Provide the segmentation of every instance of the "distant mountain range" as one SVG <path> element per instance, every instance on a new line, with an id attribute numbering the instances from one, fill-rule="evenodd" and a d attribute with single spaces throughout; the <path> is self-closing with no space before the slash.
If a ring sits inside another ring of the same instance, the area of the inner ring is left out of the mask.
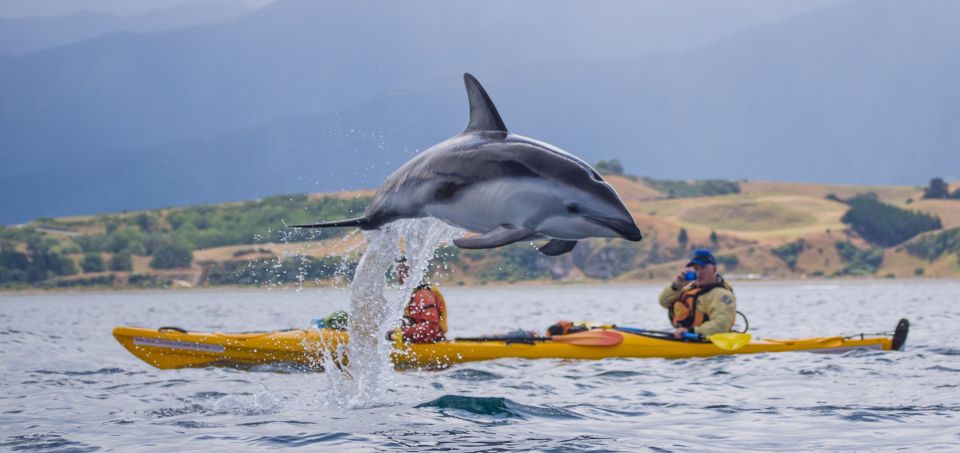
<path id="1" fill-rule="evenodd" d="M 58 16 L 0 17 L 0 54 L 17 55 L 47 48 L 69 44 L 106 33 L 117 32 L 134 32 L 143 33 L 225 21 L 250 11 L 243 3 L 235 1 L 209 0 L 180 4 L 136 15 L 122 16 L 99 11 L 85 10 Z"/>
<path id="2" fill-rule="evenodd" d="M 486 86 L 511 130 L 554 143 L 590 161 L 618 157 L 632 173 L 668 178 L 738 178 L 886 184 L 921 184 L 933 176 L 960 177 L 960 88 L 954 80 L 960 69 L 959 3 L 948 0 L 913 2 L 882 0 L 803 2 L 551 2 L 333 1 L 282 0 L 256 11 L 216 24 L 148 33 L 110 33 L 77 43 L 0 60 L 0 151 L 5 164 L 0 170 L 0 224 L 38 217 L 241 199 L 276 193 L 325 191 L 374 187 L 414 152 L 461 131 L 466 122 L 466 102 L 460 76 L 465 70 L 476 74 Z"/>

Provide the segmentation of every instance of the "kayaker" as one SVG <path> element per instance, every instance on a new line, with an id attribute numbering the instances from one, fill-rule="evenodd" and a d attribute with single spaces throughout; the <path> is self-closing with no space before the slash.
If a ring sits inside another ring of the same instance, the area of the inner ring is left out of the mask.
<path id="1" fill-rule="evenodd" d="M 674 281 L 660 293 L 659 304 L 667 309 L 669 318 L 675 329 L 673 335 L 676 338 L 694 339 L 731 331 L 736 317 L 736 299 L 731 287 L 717 272 L 715 258 L 709 249 L 696 249 L 691 260 L 678 274 Z"/>
<path id="2" fill-rule="evenodd" d="M 444 340 L 447 331 L 446 308 L 445 301 L 442 294 L 437 287 L 424 281 L 415 288 L 408 303 L 405 308 L 401 328 L 402 335 L 406 341 L 414 343 L 430 343 Z M 409 269 L 405 258 L 401 257 L 397 262 L 396 269 L 398 283 L 402 285 L 408 277 Z"/>

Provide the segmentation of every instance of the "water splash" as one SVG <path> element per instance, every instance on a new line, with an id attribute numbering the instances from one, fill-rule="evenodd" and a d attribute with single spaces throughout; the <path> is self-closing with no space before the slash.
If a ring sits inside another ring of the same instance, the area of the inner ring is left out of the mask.
<path id="1" fill-rule="evenodd" d="M 404 219 L 383 226 L 379 229 L 367 232 L 367 249 L 358 264 L 352 281 L 349 323 L 349 344 L 345 350 L 350 364 L 341 367 L 338 360 L 341 350 L 324 354 L 324 366 L 328 389 L 332 392 L 325 402 L 348 407 L 365 407 L 384 403 L 392 383 L 393 367 L 390 358 L 393 348 L 387 337 L 390 332 L 398 327 L 405 305 L 416 286 L 422 281 L 437 247 L 442 243 L 464 235 L 462 230 L 432 218 Z M 402 255 L 406 257 L 410 275 L 402 286 L 387 286 L 386 276 L 396 259 Z"/>

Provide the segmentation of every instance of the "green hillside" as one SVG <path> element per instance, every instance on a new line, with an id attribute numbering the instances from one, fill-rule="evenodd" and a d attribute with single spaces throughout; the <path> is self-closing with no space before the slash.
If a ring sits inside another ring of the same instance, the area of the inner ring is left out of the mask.
<path id="1" fill-rule="evenodd" d="M 944 198 L 924 199 L 930 187 L 889 186 L 875 187 L 739 181 L 660 181 L 608 173 L 607 178 L 631 209 L 646 238 L 640 243 L 603 239 L 584 241 L 570 254 L 559 257 L 542 257 L 530 243 L 486 251 L 465 251 L 447 246 L 438 251 L 434 262 L 435 278 L 449 284 L 478 284 L 534 280 L 559 282 L 661 280 L 671 278 L 684 263 L 690 250 L 700 247 L 714 248 L 724 272 L 732 278 L 747 278 L 960 277 L 960 202 L 949 189 Z M 284 224 L 350 217 L 362 212 L 372 192 L 349 193 L 284 195 L 250 201 L 65 218 L 41 219 L 23 225 L 0 228 L 0 287 L 8 289 L 106 287 L 115 288 L 238 285 L 266 286 L 343 284 L 348 281 L 364 246 L 363 234 L 347 229 L 306 231 L 287 228 Z"/>

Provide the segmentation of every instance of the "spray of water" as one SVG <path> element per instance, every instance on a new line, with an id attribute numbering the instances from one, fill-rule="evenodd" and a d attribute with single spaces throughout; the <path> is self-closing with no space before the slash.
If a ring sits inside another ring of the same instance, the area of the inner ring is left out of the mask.
<path id="1" fill-rule="evenodd" d="M 350 364 L 342 366 L 338 359 L 343 349 L 324 354 L 324 377 L 327 381 L 326 389 L 330 391 L 325 403 L 345 407 L 364 407 L 386 403 L 385 398 L 392 385 L 393 367 L 390 359 L 392 344 L 387 338 L 388 334 L 398 327 L 405 306 L 414 289 L 424 277 L 437 246 L 462 235 L 463 231 L 432 218 L 399 220 L 367 233 L 367 248 L 358 265 L 352 282 L 349 323 L 349 344 L 345 351 Z M 405 255 L 410 270 L 408 279 L 401 286 L 387 286 L 387 273 L 397 258 Z M 321 345 L 321 350 L 330 351 Z"/>

